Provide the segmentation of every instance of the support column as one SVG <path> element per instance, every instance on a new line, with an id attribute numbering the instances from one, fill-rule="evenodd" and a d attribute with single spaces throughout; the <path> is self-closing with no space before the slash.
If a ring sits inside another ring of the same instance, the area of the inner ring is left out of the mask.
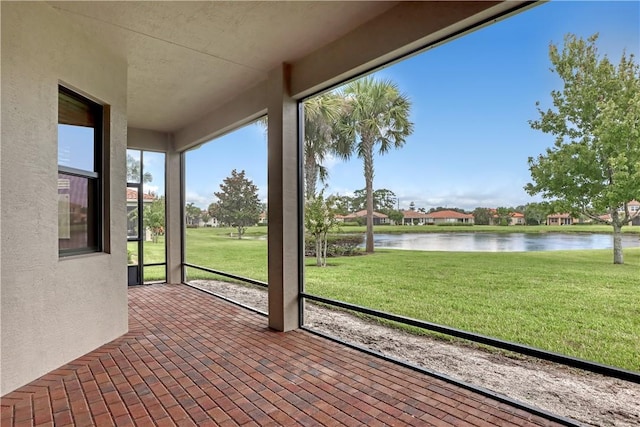
<path id="1" fill-rule="evenodd" d="M 184 179 L 182 159 L 181 153 L 175 151 L 173 147 L 173 141 L 169 141 L 169 148 L 166 153 L 166 170 L 165 181 L 166 189 L 165 196 L 166 206 L 165 215 L 166 227 L 165 231 L 166 251 L 167 273 L 167 283 L 172 284 L 178 284 L 182 282 L 182 250 L 183 246 L 182 233 L 183 226 L 182 217 L 183 202 L 182 201 L 182 188 Z"/>
<path id="2" fill-rule="evenodd" d="M 288 331 L 299 328 L 299 295 L 300 265 L 298 206 L 299 187 L 298 134 L 297 102 L 289 96 L 290 73 L 288 64 L 284 64 L 269 73 L 268 88 L 268 280 L 269 286 L 268 297 L 269 327 L 279 331 Z"/>

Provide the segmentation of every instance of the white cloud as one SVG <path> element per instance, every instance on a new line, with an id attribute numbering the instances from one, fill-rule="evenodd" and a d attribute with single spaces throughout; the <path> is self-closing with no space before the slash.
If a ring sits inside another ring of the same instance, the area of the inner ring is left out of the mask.
<path id="1" fill-rule="evenodd" d="M 144 183 L 143 186 L 143 192 L 146 193 L 152 193 L 157 195 L 160 194 L 159 191 L 159 186 L 155 185 L 151 185 L 147 183 Z"/>
<path id="2" fill-rule="evenodd" d="M 510 188 L 481 190 L 468 188 L 463 190 L 450 190 L 445 192 L 433 193 L 418 191 L 401 192 L 398 196 L 400 200 L 400 205 L 401 209 L 406 209 L 413 200 L 416 207 L 428 209 L 438 207 L 460 208 L 470 211 L 478 207 L 488 207 L 492 208 L 504 206 L 509 207 L 514 207 L 519 205 L 537 201 L 525 194 L 523 190 Z"/>
<path id="3" fill-rule="evenodd" d="M 186 189 L 185 201 L 187 204 L 192 203 L 202 209 L 206 209 L 212 201 L 212 197 L 208 196 L 204 196 L 196 192 Z"/>
<path id="4" fill-rule="evenodd" d="M 323 166 L 329 171 L 336 165 L 343 162 L 343 160 L 331 154 L 328 154 L 324 159 L 322 163 Z"/>

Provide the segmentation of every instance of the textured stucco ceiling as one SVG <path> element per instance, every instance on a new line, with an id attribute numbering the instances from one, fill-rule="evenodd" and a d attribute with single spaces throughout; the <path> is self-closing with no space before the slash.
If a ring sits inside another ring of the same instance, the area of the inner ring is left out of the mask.
<path id="1" fill-rule="evenodd" d="M 72 21 L 84 32 L 129 62 L 128 83 L 128 126 L 169 132 L 177 130 L 226 102 L 236 94 L 266 79 L 268 71 L 285 62 L 292 62 L 337 39 L 360 25 L 394 6 L 398 2 L 276 2 L 209 1 L 205 2 L 51 2 L 50 5 Z"/>

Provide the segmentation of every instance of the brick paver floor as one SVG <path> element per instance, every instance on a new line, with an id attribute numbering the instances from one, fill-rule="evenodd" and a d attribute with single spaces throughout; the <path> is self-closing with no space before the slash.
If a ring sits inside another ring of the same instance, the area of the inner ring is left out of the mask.
<path id="1" fill-rule="evenodd" d="M 553 426 L 552 422 L 508 405 L 302 331 L 280 333 L 269 330 L 264 317 L 184 285 L 153 285 L 129 289 L 130 333 L 2 397 L 0 424 L 4 426 L 108 426 L 149 425 L 168 426 L 302 425 L 309 426 L 361 425 L 470 426 Z"/>

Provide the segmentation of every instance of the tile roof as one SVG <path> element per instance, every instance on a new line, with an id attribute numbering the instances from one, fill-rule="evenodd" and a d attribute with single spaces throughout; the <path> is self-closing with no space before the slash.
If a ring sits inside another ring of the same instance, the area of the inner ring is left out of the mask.
<path id="1" fill-rule="evenodd" d="M 428 218 L 427 214 L 422 212 L 409 210 L 402 210 L 403 217 L 407 219 L 413 219 Z"/>
<path id="2" fill-rule="evenodd" d="M 548 215 L 547 218 L 570 218 L 572 217 L 571 214 L 567 213 L 560 213 L 556 214 Z"/>
<path id="3" fill-rule="evenodd" d="M 343 217 L 346 219 L 359 218 L 366 217 L 367 212 L 365 211 L 367 210 L 362 210 L 349 214 Z M 388 216 L 382 213 L 381 213 L 374 211 L 373 213 L 373 217 L 376 218 L 388 218 Z"/>
<path id="4" fill-rule="evenodd" d="M 461 219 L 466 218 L 470 219 L 474 218 L 473 214 L 466 214 L 451 210 L 445 210 L 441 211 L 432 212 L 427 214 L 427 218 L 439 219 L 450 218 Z"/>
<path id="5" fill-rule="evenodd" d="M 127 188 L 126 196 L 126 200 L 129 201 L 136 201 L 137 199 L 138 193 L 136 189 L 132 188 Z M 152 193 L 143 193 L 143 201 L 152 201 L 157 199 L 156 195 Z"/>

